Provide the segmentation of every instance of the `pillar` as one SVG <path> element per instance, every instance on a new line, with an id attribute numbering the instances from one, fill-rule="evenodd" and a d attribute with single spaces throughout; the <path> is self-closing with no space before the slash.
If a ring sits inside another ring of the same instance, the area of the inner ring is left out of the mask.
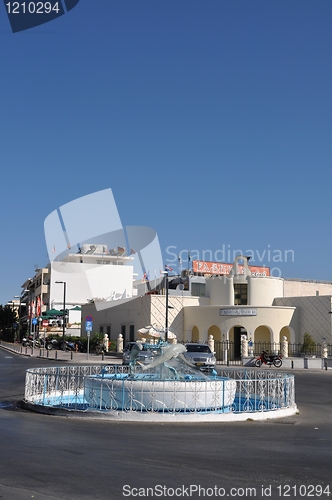
<path id="1" fill-rule="evenodd" d="M 247 335 L 241 335 L 241 353 L 242 357 L 248 357 L 248 342 Z"/>
<path id="2" fill-rule="evenodd" d="M 123 337 L 121 333 L 118 335 L 117 342 L 117 351 L 118 353 L 122 353 L 123 351 Z"/>
<path id="3" fill-rule="evenodd" d="M 288 340 L 286 336 L 283 336 L 282 339 L 282 355 L 284 358 L 288 358 Z"/>

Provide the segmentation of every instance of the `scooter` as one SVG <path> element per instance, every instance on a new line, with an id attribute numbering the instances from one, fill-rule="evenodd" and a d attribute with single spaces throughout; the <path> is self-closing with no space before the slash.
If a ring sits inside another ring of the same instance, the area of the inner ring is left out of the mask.
<path id="1" fill-rule="evenodd" d="M 278 368 L 282 366 L 282 356 L 280 355 L 269 355 L 268 352 L 263 350 L 261 354 L 255 361 L 255 366 L 259 368 L 263 364 L 267 364 L 265 365 L 271 366 L 273 365 Z"/>

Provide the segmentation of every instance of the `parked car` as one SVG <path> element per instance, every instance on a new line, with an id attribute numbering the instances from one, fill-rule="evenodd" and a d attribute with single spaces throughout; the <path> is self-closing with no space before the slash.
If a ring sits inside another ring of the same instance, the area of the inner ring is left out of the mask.
<path id="1" fill-rule="evenodd" d="M 216 360 L 215 353 L 211 351 L 210 347 L 206 344 L 194 343 L 189 343 L 185 345 L 187 350 L 184 354 L 184 357 L 191 363 L 198 367 L 203 368 L 213 368 L 216 364 Z"/>
<path id="2" fill-rule="evenodd" d="M 143 343 L 141 343 L 142 349 L 140 350 L 135 358 L 136 361 L 145 365 L 151 363 L 156 353 L 153 349 L 149 348 Z M 125 365 L 129 365 L 131 360 L 131 355 L 133 346 L 138 344 L 135 342 L 129 342 L 123 354 L 122 364 Z"/>

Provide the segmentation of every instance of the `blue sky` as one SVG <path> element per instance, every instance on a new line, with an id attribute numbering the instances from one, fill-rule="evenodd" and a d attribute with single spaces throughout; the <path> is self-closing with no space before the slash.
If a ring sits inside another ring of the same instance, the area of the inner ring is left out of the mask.
<path id="1" fill-rule="evenodd" d="M 81 0 L 74 9 L 55 21 L 30 30 L 12 34 L 4 6 L 0 6 L 0 68 L 1 218 L 2 222 L 0 303 L 5 303 L 20 292 L 24 280 L 33 274 L 35 265 L 42 266 L 48 262 L 42 223 L 47 215 L 59 206 L 81 196 L 110 187 L 113 191 L 123 225 L 150 225 L 157 231 L 165 261 L 171 263 L 172 255 L 189 248 L 202 257 L 205 249 L 220 257 L 222 249 L 252 251 L 257 256 L 252 263 L 270 266 L 283 276 L 332 281 L 331 254 L 331 155 L 332 5 L 330 0 L 311 1 L 303 0 Z"/>

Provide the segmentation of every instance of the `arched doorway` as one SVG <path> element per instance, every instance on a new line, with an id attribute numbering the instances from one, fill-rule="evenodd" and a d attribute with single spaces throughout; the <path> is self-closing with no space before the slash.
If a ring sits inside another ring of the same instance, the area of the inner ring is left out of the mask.
<path id="1" fill-rule="evenodd" d="M 279 336 L 280 342 L 282 342 L 284 335 L 287 339 L 287 340 L 289 343 L 292 342 L 292 337 L 293 329 L 288 326 L 284 326 L 280 331 L 280 338 Z"/>
<path id="2" fill-rule="evenodd" d="M 212 335 L 215 341 L 220 342 L 221 340 L 221 332 L 220 328 L 216 325 L 212 325 L 209 329 L 208 332 L 208 336 L 211 335 Z"/>
<path id="3" fill-rule="evenodd" d="M 260 326 L 256 328 L 254 333 L 255 351 L 259 353 L 263 350 L 270 350 L 272 339 L 272 332 L 270 328 L 265 325 L 260 325 Z"/>
<path id="4" fill-rule="evenodd" d="M 244 327 L 240 325 L 235 325 L 237 326 L 232 327 L 229 332 L 230 350 L 230 359 L 237 360 L 241 359 L 241 335 L 247 335 L 247 331 Z"/>
<path id="5" fill-rule="evenodd" d="M 199 331 L 197 327 L 195 325 L 192 329 L 192 342 L 198 342 L 199 340 Z"/>

